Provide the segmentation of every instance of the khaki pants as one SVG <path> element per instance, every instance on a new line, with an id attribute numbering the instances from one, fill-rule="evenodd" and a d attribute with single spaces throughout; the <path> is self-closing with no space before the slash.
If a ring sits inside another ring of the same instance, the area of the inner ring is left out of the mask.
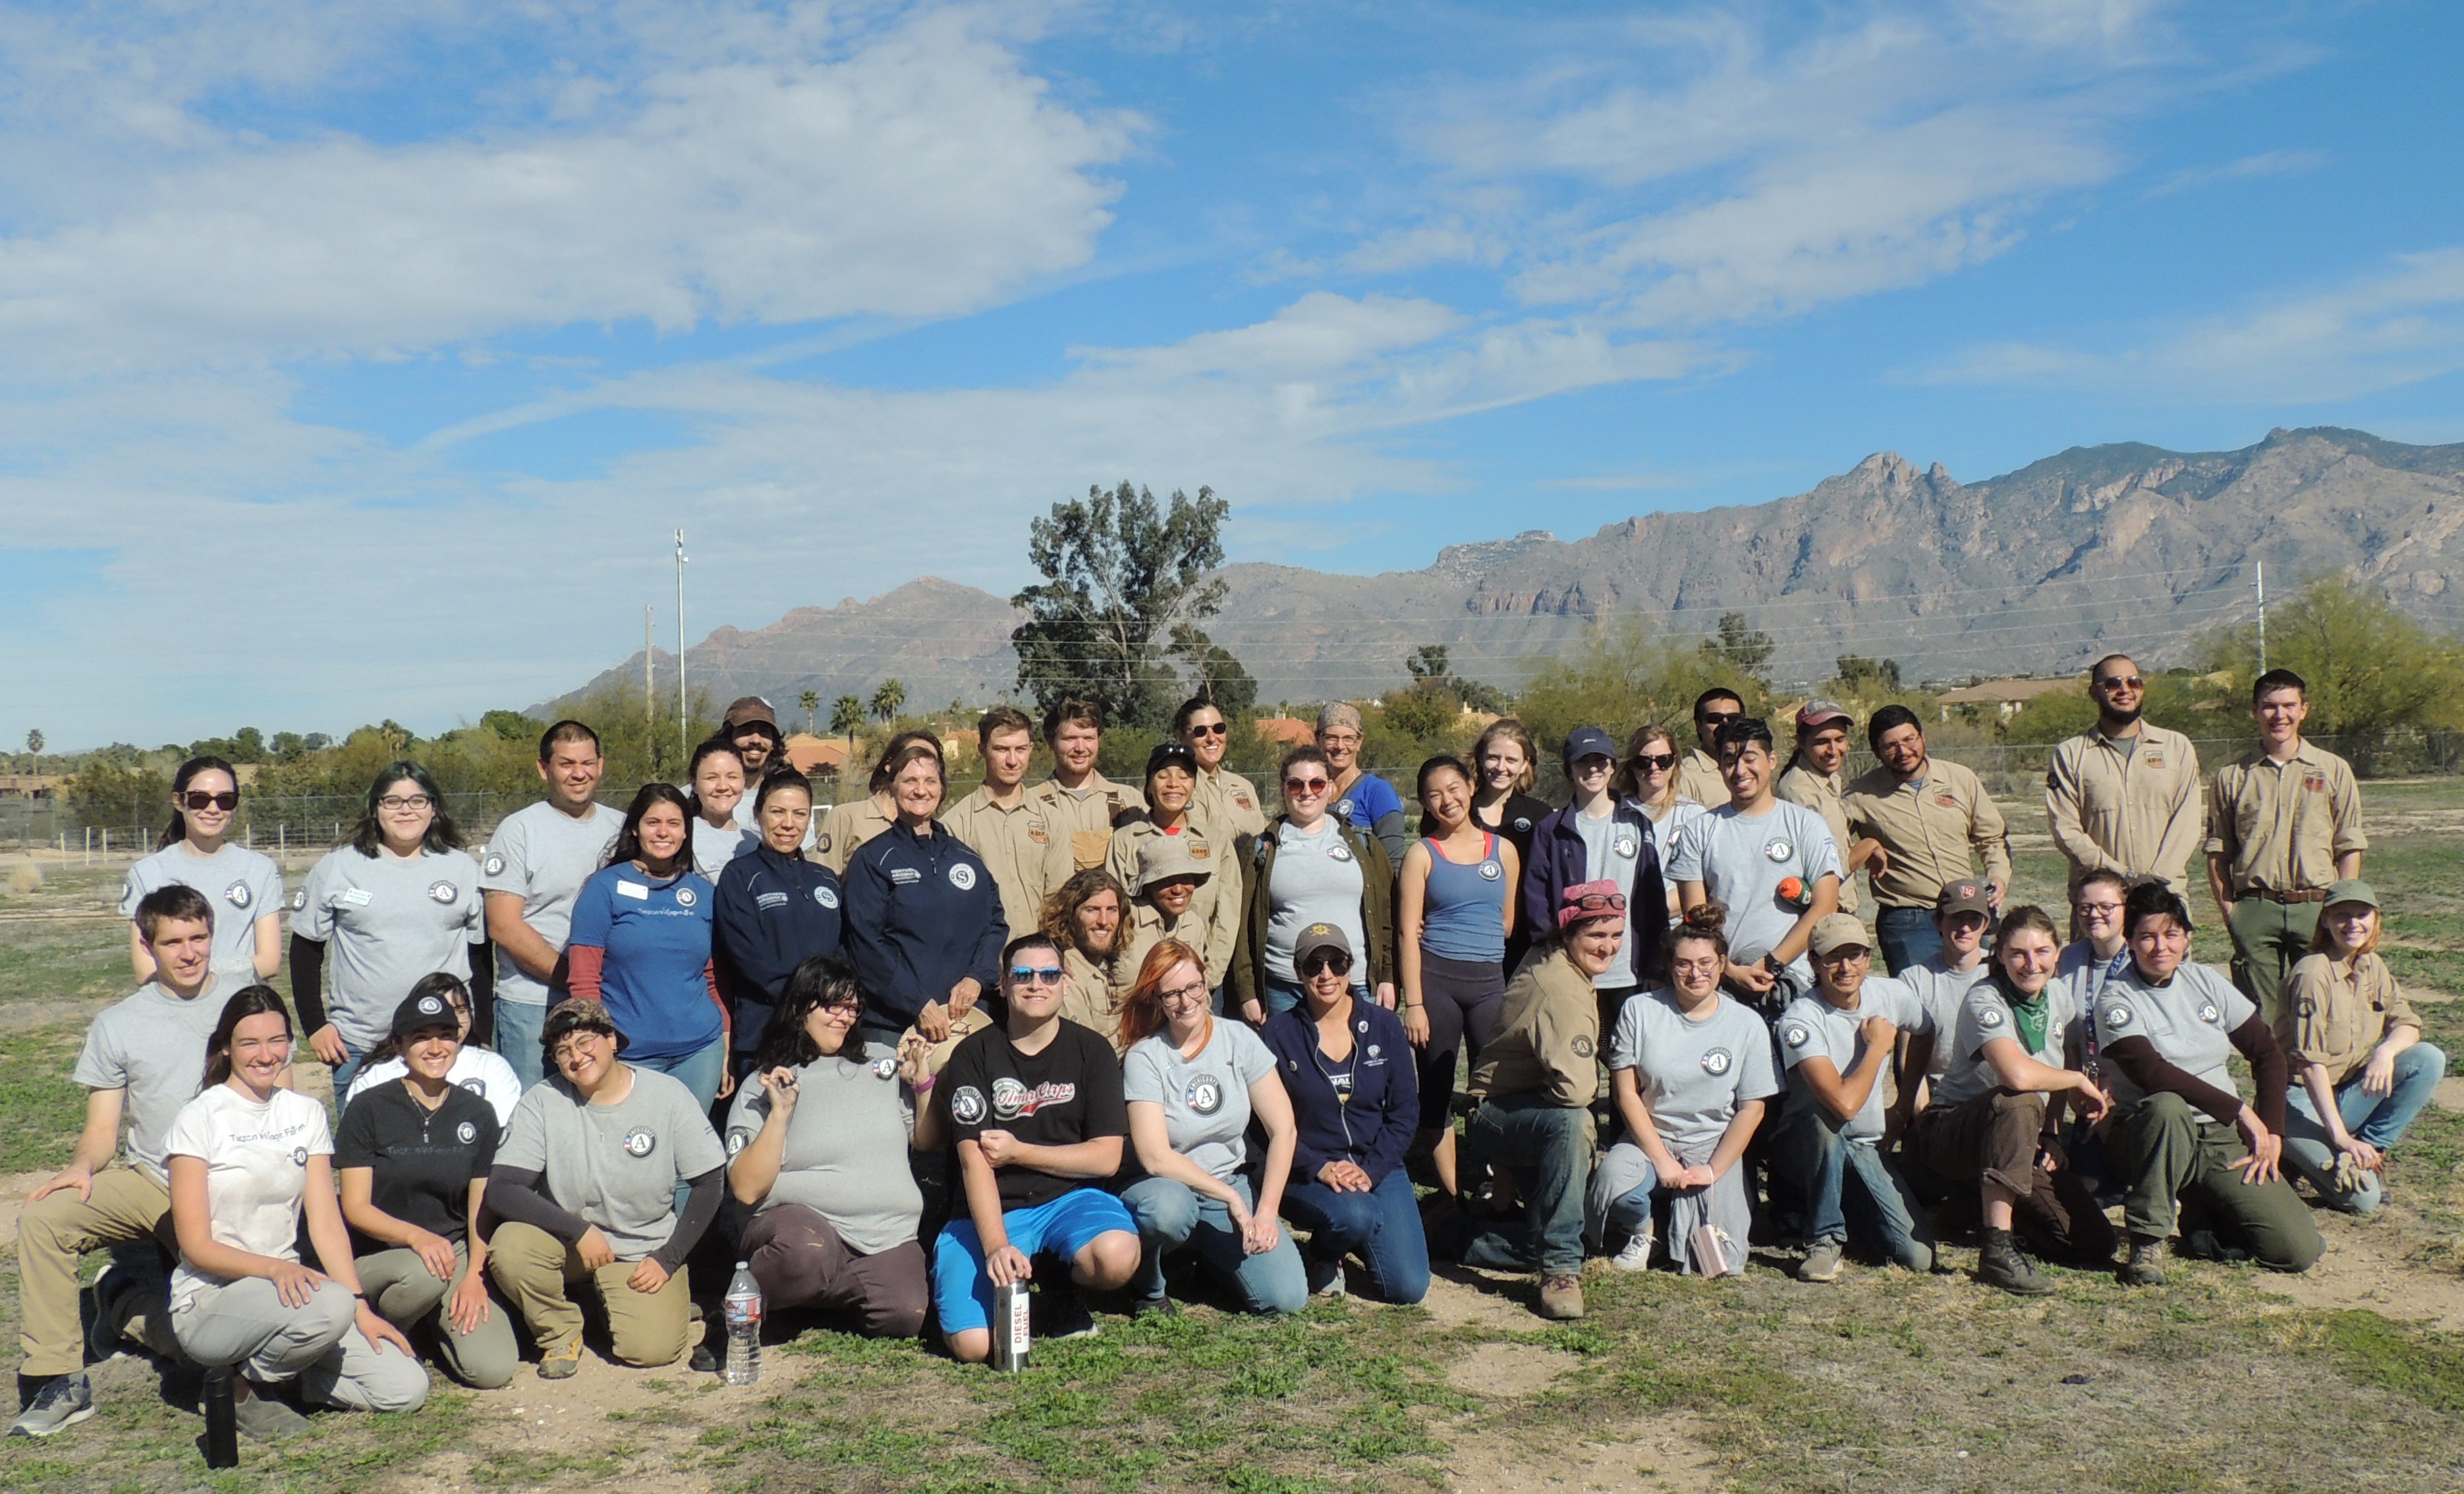
<path id="1" fill-rule="evenodd" d="M 2109 1265 L 2115 1243 L 2114 1231 L 2082 1178 L 2066 1163 L 2050 1174 L 2035 1165 L 2048 1102 L 2044 1093 L 1994 1089 L 1954 1107 L 1932 1106 L 1917 1116 L 1903 1151 L 1954 1186 L 1994 1184 L 2013 1194 L 2013 1225 L 2040 1255 L 2086 1266 Z"/>
<path id="2" fill-rule="evenodd" d="M 534 1226 L 511 1221 L 499 1225 L 491 1240 L 490 1273 L 499 1291 L 515 1305 L 543 1353 L 571 1343 L 583 1329 L 583 1316 L 571 1289 L 583 1281 L 592 1281 L 607 1313 L 613 1356 L 618 1362 L 644 1367 L 669 1365 L 686 1352 L 691 1305 L 686 1270 L 681 1265 L 658 1292 L 644 1294 L 627 1284 L 638 1263 L 618 1261 L 594 1271 L 583 1264 L 577 1250 Z"/>
<path id="3" fill-rule="evenodd" d="M 114 1164 L 94 1175 L 90 1198 L 81 1199 L 74 1190 L 57 1191 L 27 1206 L 19 1221 L 18 1235 L 21 1313 L 22 1374 L 32 1377 L 72 1373 L 84 1367 L 84 1339 L 79 1311 L 78 1261 L 86 1251 L 153 1240 L 171 1245 L 168 1189 L 140 1170 Z M 140 1303 L 129 1305 L 145 1311 L 150 1330 L 165 1317 L 161 1303 L 149 1307 Z"/>
<path id="4" fill-rule="evenodd" d="M 433 1319 L 438 1355 L 453 1377 L 476 1388 L 495 1389 L 510 1383 L 519 1359 L 509 1312 L 502 1304 L 491 1302 L 489 1315 L 472 1333 L 463 1334 L 444 1308 L 470 1270 L 467 1249 L 455 1247 L 455 1270 L 450 1282 L 436 1278 L 416 1251 L 401 1246 L 358 1257 L 357 1269 L 363 1294 L 381 1315 L 408 1333 L 426 1319 Z"/>

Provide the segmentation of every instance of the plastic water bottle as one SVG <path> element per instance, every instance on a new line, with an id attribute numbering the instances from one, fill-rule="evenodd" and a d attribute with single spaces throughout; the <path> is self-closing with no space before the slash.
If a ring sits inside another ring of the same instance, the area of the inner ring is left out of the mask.
<path id="1" fill-rule="evenodd" d="M 765 1306 L 760 1288 L 746 1262 L 738 1262 L 724 1301 L 724 1316 L 727 1337 L 724 1370 L 724 1383 L 735 1386 L 753 1385 L 759 1380 L 759 1332 Z"/>

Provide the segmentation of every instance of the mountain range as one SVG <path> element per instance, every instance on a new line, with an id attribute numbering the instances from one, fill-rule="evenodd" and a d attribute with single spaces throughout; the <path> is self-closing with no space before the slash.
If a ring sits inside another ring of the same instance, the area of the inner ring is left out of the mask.
<path id="1" fill-rule="evenodd" d="M 1443 548 L 1428 568 L 1361 577 L 1249 561 L 1226 566 L 1223 612 L 1205 626 L 1252 671 L 1265 702 L 1370 696 L 1406 682 L 1405 660 L 1422 644 L 1446 644 L 1454 672 L 1512 689 L 1538 659 L 1627 619 L 1696 635 L 1736 610 L 1778 643 L 1770 669 L 1777 680 L 1825 679 L 1840 653 L 1896 659 L 1912 681 L 2078 670 L 2106 651 L 2128 650 L 2152 667 L 2182 660 L 2201 628 L 2253 616 L 2255 566 L 2278 598 L 2311 576 L 2341 572 L 2442 629 L 2463 625 L 2464 445 L 2411 447 L 2345 428 L 2279 429 L 2237 451 L 2177 452 L 2137 443 L 2080 447 L 1973 484 L 1882 451 L 1803 494 L 1758 504 L 1634 516 L 1570 542 L 1544 531 Z M 868 694 L 885 677 L 902 680 L 912 708 L 987 701 L 1015 693 L 1014 610 L 1002 597 L 927 576 L 869 601 L 796 609 L 761 629 L 720 628 L 688 652 L 690 674 L 718 701 L 761 692 L 791 718 L 800 692 Z M 573 693 L 643 678 L 639 652 Z M 672 654 L 651 662 L 671 682 Z"/>

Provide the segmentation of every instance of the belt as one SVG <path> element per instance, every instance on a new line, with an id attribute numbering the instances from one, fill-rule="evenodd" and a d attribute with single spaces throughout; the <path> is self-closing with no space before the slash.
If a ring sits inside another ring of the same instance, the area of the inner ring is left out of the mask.
<path id="1" fill-rule="evenodd" d="M 2324 902 L 2326 890 L 2318 889 L 2284 891 L 2250 886 L 2236 895 L 2241 898 L 2257 898 L 2281 905 L 2316 903 Z"/>

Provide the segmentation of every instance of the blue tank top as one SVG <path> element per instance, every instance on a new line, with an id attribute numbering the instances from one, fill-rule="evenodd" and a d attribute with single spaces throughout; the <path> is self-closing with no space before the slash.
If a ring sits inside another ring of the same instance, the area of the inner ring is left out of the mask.
<path id="1" fill-rule="evenodd" d="M 1508 890 L 1496 834 L 1486 833 L 1483 860 L 1469 865 L 1449 861 L 1434 840 L 1424 840 L 1432 858 L 1423 894 L 1423 924 L 1419 945 L 1425 953 L 1455 960 L 1496 962 L 1503 958 L 1505 946 L 1504 909 Z"/>

